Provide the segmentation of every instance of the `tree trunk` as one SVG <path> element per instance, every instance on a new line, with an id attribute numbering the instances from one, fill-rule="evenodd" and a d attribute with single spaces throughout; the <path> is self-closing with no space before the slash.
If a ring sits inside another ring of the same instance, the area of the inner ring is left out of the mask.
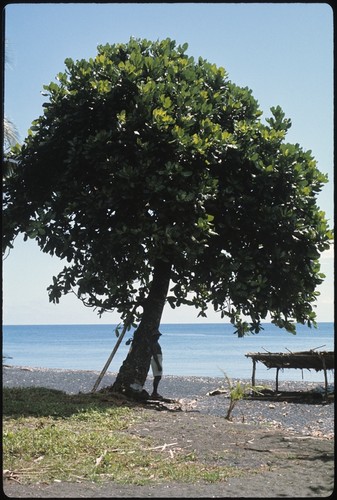
<path id="1" fill-rule="evenodd" d="M 162 315 L 168 291 L 171 272 L 171 263 L 159 260 L 155 263 L 152 281 L 149 294 L 143 306 L 143 313 L 141 321 L 134 335 L 131 348 L 121 367 L 114 383 L 111 387 L 111 391 L 125 394 L 136 397 L 140 394 L 145 383 L 150 366 L 151 356 L 151 345 L 153 341 L 152 336 L 159 328 Z"/>

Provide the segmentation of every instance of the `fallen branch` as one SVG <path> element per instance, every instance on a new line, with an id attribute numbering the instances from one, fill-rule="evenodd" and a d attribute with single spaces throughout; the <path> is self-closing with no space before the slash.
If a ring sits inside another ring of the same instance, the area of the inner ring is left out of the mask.
<path id="1" fill-rule="evenodd" d="M 161 445 L 154 447 L 144 449 L 144 451 L 154 451 L 156 450 L 165 451 L 167 447 L 173 446 L 179 444 L 176 442 L 172 442 L 174 443 L 164 443 L 164 445 Z"/>

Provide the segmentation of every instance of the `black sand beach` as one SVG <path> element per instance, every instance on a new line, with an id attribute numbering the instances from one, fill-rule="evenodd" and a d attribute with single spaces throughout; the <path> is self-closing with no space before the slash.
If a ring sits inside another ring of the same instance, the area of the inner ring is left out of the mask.
<path id="1" fill-rule="evenodd" d="M 260 424 L 264 422 L 273 422 L 275 426 L 309 435 L 313 433 L 328 435 L 334 432 L 334 404 L 291 404 L 283 402 L 241 400 L 233 411 L 233 418 L 248 423 Z M 100 372 L 79 370 L 51 369 L 9 366 L 3 368 L 3 385 L 9 387 L 21 387 L 38 386 L 61 390 L 69 394 L 86 393 L 92 390 Z M 195 411 L 205 414 L 222 417 L 226 415 L 229 400 L 222 394 L 215 396 L 208 396 L 207 393 L 223 386 L 229 388 L 224 378 L 200 377 L 190 376 L 186 377 L 172 376 L 164 376 L 160 384 L 160 393 L 167 398 L 185 400 L 191 405 Z M 279 389 L 285 391 L 302 391 L 319 390 L 323 392 L 324 383 L 284 381 L 280 381 Z M 100 390 L 113 384 L 116 374 L 108 371 L 96 390 Z M 274 382 L 269 380 L 257 380 L 257 384 L 274 388 Z M 146 382 L 146 389 L 151 393 L 152 376 Z M 240 382 L 249 384 L 251 380 L 243 380 Z"/>
<path id="2" fill-rule="evenodd" d="M 160 385 L 160 391 L 163 396 L 179 400 L 186 410 L 174 414 L 168 411 L 152 412 L 151 420 L 146 426 L 151 428 L 151 435 L 160 442 L 171 442 L 173 433 L 182 446 L 193 446 L 197 453 L 205 454 L 216 451 L 220 445 L 232 447 L 238 467 L 245 467 L 245 463 L 270 464 L 269 469 L 244 479 L 236 478 L 225 483 L 209 484 L 158 484 L 145 486 L 108 484 L 98 485 L 91 483 L 60 483 L 48 485 L 25 485 L 5 480 L 4 489 L 6 496 L 14 498 L 57 498 L 102 497 L 109 498 L 128 497 L 133 498 L 150 497 L 193 498 L 210 497 L 243 497 L 260 498 L 283 497 L 327 497 L 332 493 L 334 482 L 334 404 L 319 399 L 310 403 L 301 401 L 241 400 L 234 409 L 232 423 L 224 419 L 230 399 L 223 394 L 212 396 L 206 394 L 222 386 L 227 387 L 223 378 L 165 376 Z M 61 390 L 70 394 L 91 392 L 100 372 L 6 366 L 3 369 L 3 387 L 20 387 L 39 386 Z M 280 378 L 279 390 L 284 391 L 298 391 L 323 390 L 324 384 L 284 381 Z M 115 374 L 108 371 L 97 390 L 113 384 Z M 258 384 L 274 388 L 274 382 L 257 380 Z M 301 458 L 292 461 L 286 460 L 285 452 Z M 132 429 L 140 435 L 146 435 L 148 429 Z M 150 377 L 145 388 L 151 390 L 152 379 Z"/>

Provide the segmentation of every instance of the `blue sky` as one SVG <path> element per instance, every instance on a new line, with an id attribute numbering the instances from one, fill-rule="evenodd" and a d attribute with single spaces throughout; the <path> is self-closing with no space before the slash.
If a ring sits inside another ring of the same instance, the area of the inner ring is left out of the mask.
<path id="1" fill-rule="evenodd" d="M 239 3 L 152 3 L 146 4 L 116 3 L 26 4 L 8 4 L 5 9 L 6 68 L 5 73 L 5 113 L 16 125 L 22 141 L 25 137 L 32 121 L 42 113 L 43 86 L 55 80 L 56 74 L 64 70 L 64 60 L 68 57 L 75 59 L 94 57 L 98 44 L 127 42 L 130 36 L 155 40 L 169 37 L 181 44 L 187 42 L 189 46 L 188 53 L 196 58 L 200 56 L 226 69 L 230 80 L 239 85 L 249 87 L 258 101 L 265 117 L 270 116 L 270 107 L 280 105 L 292 123 L 287 140 L 312 151 L 320 170 L 329 175 L 329 182 L 317 200 L 333 227 L 333 13 L 329 4 L 291 3 Z M 49 304 L 46 289 L 52 279 L 63 267 L 63 262 L 42 253 L 34 241 L 24 242 L 18 237 L 14 248 L 3 264 L 3 320 L 5 324 L 114 323 L 120 321 L 116 314 L 106 314 L 100 320 L 95 312 L 86 308 L 73 296 L 63 297 L 59 305 Z M 317 305 L 318 320 L 333 321 L 333 250 L 322 255 L 322 270 L 328 277 L 320 288 L 321 296 Z M 198 322 L 195 310 L 188 307 L 173 311 L 166 306 L 162 322 Z M 220 321 L 220 317 L 210 312 L 207 321 Z"/>

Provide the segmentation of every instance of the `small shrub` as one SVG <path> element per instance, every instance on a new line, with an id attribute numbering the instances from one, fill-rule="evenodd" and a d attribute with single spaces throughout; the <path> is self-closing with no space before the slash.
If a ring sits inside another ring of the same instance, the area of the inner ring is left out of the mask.
<path id="1" fill-rule="evenodd" d="M 225 378 L 229 386 L 229 393 L 230 401 L 228 410 L 225 419 L 232 421 L 232 412 L 237 403 L 245 397 L 248 393 L 252 391 L 260 395 L 260 391 L 266 387 L 262 386 L 254 386 L 249 383 L 242 383 L 239 381 L 235 384 L 233 384 L 232 380 L 228 377 L 226 373 L 224 373 Z"/>

